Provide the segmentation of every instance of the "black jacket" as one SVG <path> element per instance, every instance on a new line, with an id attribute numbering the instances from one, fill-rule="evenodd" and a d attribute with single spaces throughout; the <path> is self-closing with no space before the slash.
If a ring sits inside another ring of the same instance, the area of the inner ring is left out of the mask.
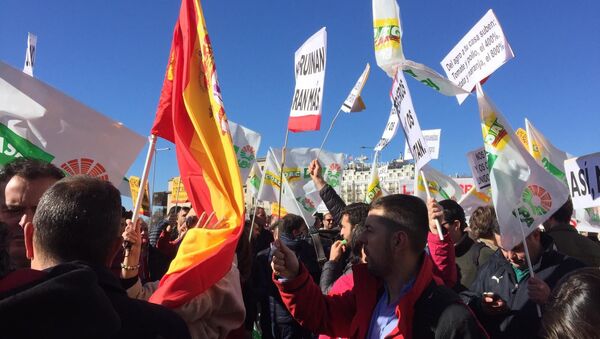
<path id="1" fill-rule="evenodd" d="M 0 337 L 9 338 L 110 338 L 115 336 L 121 328 L 122 323 L 118 314 L 114 309 L 110 300 L 98 284 L 96 274 L 88 266 L 77 263 L 70 263 L 56 266 L 45 271 L 37 271 L 24 269 L 13 272 L 6 276 L 0 283 L 2 290 L 0 294 Z"/>
<path id="2" fill-rule="evenodd" d="M 343 200 L 337 193 L 331 185 L 327 184 L 318 192 L 320 196 L 334 220 L 334 225 L 340 225 L 342 214 L 342 212 L 346 206 L 346 204 Z"/>
<path id="3" fill-rule="evenodd" d="M 553 238 L 555 244 L 558 251 L 579 260 L 589 266 L 600 267 L 600 245 L 578 233 L 574 227 L 568 224 L 562 224 L 560 225 L 555 225 L 547 231 L 548 235 Z"/>
<path id="4" fill-rule="evenodd" d="M 461 293 L 461 297 L 474 311 L 492 338 L 535 338 L 539 332 L 540 320 L 537 314 L 536 304 L 528 297 L 527 283 L 529 279 L 529 275 L 517 284 L 516 276 L 511 265 L 504 257 L 500 250 L 497 250 L 487 263 L 481 267 L 474 282 L 468 291 Z M 561 277 L 574 270 L 584 266 L 580 261 L 557 252 L 551 238 L 542 233 L 541 238 L 543 250 L 540 260 L 532 266 L 536 277 L 542 279 L 552 289 Z M 507 304 L 509 311 L 501 315 L 489 316 L 482 312 L 481 304 L 482 292 L 492 292 L 500 296 Z"/>

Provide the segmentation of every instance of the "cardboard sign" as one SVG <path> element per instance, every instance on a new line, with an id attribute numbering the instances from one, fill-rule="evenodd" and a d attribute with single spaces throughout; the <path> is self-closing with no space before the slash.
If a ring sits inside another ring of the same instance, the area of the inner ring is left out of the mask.
<path id="1" fill-rule="evenodd" d="M 477 191 L 483 192 L 487 190 L 491 185 L 487 157 L 484 147 L 482 147 L 475 150 L 468 152 L 467 156 L 469 163 L 473 176 L 474 181 L 477 187 Z"/>
<path id="2" fill-rule="evenodd" d="M 567 181 L 569 188 L 569 193 L 575 209 L 586 208 L 600 206 L 600 152 L 580 157 L 568 159 L 564 161 L 565 172 Z"/>
<path id="3" fill-rule="evenodd" d="M 428 149 L 432 159 L 438 159 L 439 157 L 440 142 L 441 134 L 441 129 L 435 129 L 431 130 L 423 130 L 422 132 Z M 413 160 L 412 154 L 411 154 L 407 143 L 405 141 L 404 156 L 404 160 Z"/>
<path id="4" fill-rule="evenodd" d="M 468 92 L 472 91 L 475 85 L 490 75 L 497 69 L 515 56 L 505 36 L 499 22 L 491 8 L 484 16 L 460 41 L 448 54 L 442 61 L 441 64 L 448 78 L 460 87 Z M 460 94 L 456 96 L 460 105 L 465 100 L 468 94 Z"/>

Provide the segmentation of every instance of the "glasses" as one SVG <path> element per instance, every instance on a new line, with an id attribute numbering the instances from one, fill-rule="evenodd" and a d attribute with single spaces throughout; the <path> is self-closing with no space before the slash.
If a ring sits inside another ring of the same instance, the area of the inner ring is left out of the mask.
<path id="1" fill-rule="evenodd" d="M 331 222 L 333 222 L 333 219 L 324 219 L 324 221 Z"/>

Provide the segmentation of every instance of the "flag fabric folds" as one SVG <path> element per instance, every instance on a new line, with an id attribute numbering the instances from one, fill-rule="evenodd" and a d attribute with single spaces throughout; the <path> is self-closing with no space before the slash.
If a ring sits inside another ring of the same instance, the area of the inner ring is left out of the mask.
<path id="1" fill-rule="evenodd" d="M 255 163 L 257 154 L 261 139 L 261 135 L 256 132 L 236 123 L 229 121 L 229 126 L 232 137 L 234 150 L 235 151 L 240 172 L 241 179 L 245 180 L 249 175 L 253 165 Z"/>
<path id="2" fill-rule="evenodd" d="M 188 231 L 180 246 L 177 254 L 155 293 L 151 297 L 149 301 L 171 307 L 177 307 L 211 287 L 229 271 L 232 263 L 237 241 L 242 229 L 244 214 L 243 190 L 236 156 L 221 97 L 212 50 L 199 0 L 182 0 L 179 17 L 175 26 L 168 64 L 152 133 L 175 143 L 179 168 L 185 189 L 197 214 L 204 211 L 209 215 L 214 211 L 218 224 L 208 228 L 195 228 Z"/>
<path id="3" fill-rule="evenodd" d="M 523 233 L 526 237 L 567 201 L 568 193 L 566 187 L 550 175 L 539 165 L 535 161 L 525 149 L 504 117 L 484 93 L 479 84 L 477 84 L 477 96 L 480 113 L 485 150 L 488 155 L 488 166 L 490 175 L 493 204 L 495 208 L 501 231 L 503 246 L 509 250 L 523 241 Z"/>
<path id="4" fill-rule="evenodd" d="M 426 180 L 430 191 L 431 197 L 438 201 L 450 199 L 457 201 L 459 201 L 462 197 L 463 192 L 460 186 L 456 181 L 426 164 L 421 169 L 425 175 Z M 419 171 L 415 176 L 416 180 L 414 190 L 414 195 L 419 197 L 425 201 L 427 201 L 426 187 L 425 186 L 423 177 Z"/>
<path id="5" fill-rule="evenodd" d="M 470 216 L 478 207 L 482 207 L 491 205 L 492 201 L 491 194 L 489 188 L 481 192 L 477 190 L 476 186 L 473 186 L 469 191 L 462 196 L 458 203 L 463 209 L 466 216 Z"/>
<path id="6" fill-rule="evenodd" d="M 533 157 L 539 163 L 551 174 L 566 185 L 567 184 L 565 175 L 564 162 L 566 159 L 571 158 L 567 153 L 557 148 L 547 139 L 544 136 L 541 132 L 537 130 L 529 120 L 525 118 L 525 122 L 528 146 L 530 153 Z"/>
<path id="7" fill-rule="evenodd" d="M 373 162 L 371 169 L 371 179 L 367 188 L 365 195 L 365 203 L 369 204 L 376 200 L 380 197 L 387 195 L 381 186 L 381 182 L 379 176 L 378 170 L 377 163 L 379 152 L 376 152 L 374 157 Z"/>
<path id="8" fill-rule="evenodd" d="M 370 71 L 370 64 L 367 63 L 366 67 L 348 96 L 342 105 L 340 109 L 347 113 L 356 112 L 360 112 L 366 108 L 366 107 L 362 98 L 361 95 L 362 90 L 368 78 Z"/>
<path id="9" fill-rule="evenodd" d="M 257 198 L 259 192 L 263 176 L 261 169 L 255 161 L 250 172 L 249 177 L 247 183 L 248 183 L 247 188 L 251 193 L 253 197 Z"/>

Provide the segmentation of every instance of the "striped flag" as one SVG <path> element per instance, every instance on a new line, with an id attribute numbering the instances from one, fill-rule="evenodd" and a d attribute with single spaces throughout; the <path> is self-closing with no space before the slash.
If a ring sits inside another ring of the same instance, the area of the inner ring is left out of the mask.
<path id="1" fill-rule="evenodd" d="M 175 26 L 170 55 L 152 133 L 175 143 L 181 179 L 194 209 L 198 211 L 205 211 L 209 216 L 213 211 L 219 224 L 209 228 L 195 228 L 188 231 L 166 275 L 161 279 L 159 287 L 151 297 L 149 301 L 171 307 L 177 307 L 208 289 L 223 277 L 230 269 L 244 219 L 244 197 L 238 164 L 221 97 L 210 40 L 206 28 L 200 0 L 182 0 L 179 18 Z"/>

